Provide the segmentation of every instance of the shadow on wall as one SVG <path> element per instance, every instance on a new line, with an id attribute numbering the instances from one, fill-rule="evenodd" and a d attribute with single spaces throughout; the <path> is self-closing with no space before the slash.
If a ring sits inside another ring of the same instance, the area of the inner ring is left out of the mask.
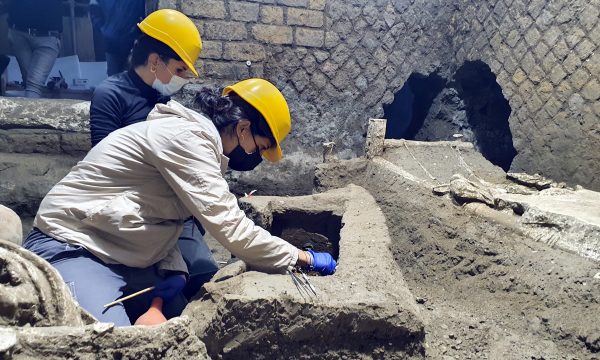
<path id="1" fill-rule="evenodd" d="M 384 108 L 385 117 L 388 121 L 385 138 L 429 141 L 455 140 L 457 136 L 473 143 L 486 159 L 507 171 L 517 153 L 512 142 L 512 135 L 508 121 L 511 111 L 510 105 L 503 95 L 495 76 L 487 64 L 480 61 L 465 62 L 450 81 L 434 73 L 427 76 L 421 74 L 413 73 L 400 90 L 395 95 L 394 101 Z"/>

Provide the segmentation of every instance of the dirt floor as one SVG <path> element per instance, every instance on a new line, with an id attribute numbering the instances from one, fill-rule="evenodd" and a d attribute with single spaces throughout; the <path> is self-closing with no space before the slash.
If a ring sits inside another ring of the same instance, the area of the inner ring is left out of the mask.
<path id="1" fill-rule="evenodd" d="M 343 182 L 353 182 L 369 190 L 384 212 L 394 244 L 391 249 L 422 312 L 426 328 L 426 356 L 432 359 L 600 359 L 600 264 L 529 239 L 508 228 L 472 214 L 447 198 L 435 196 L 423 188 L 406 184 L 391 186 L 383 181 L 372 181 L 373 177 L 349 171 L 343 178 Z"/>

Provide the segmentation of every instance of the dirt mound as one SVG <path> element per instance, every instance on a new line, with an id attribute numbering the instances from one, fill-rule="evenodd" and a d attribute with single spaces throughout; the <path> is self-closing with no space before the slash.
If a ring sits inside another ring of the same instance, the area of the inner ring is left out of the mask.
<path id="1" fill-rule="evenodd" d="M 345 163 L 326 164 L 317 169 L 317 184 L 322 188 L 339 187 L 351 182 L 363 186 L 374 196 L 385 215 L 393 242 L 391 249 L 412 293 L 417 297 L 425 320 L 426 342 L 426 354 L 428 358 L 485 359 L 600 359 L 600 325 L 597 320 L 600 309 L 600 264 L 530 239 L 514 229 L 475 215 L 448 199 L 435 196 L 426 188 L 370 161 L 353 160 L 346 163 L 348 170 L 344 171 Z"/>

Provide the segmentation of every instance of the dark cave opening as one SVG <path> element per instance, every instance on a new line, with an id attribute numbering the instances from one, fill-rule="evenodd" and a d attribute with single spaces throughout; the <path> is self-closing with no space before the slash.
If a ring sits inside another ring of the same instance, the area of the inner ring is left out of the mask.
<path id="1" fill-rule="evenodd" d="M 427 76 L 420 74 L 412 74 L 402 88 L 395 94 L 394 101 L 383 109 L 387 121 L 386 138 L 428 141 L 455 140 L 455 136 L 462 136 L 463 139 L 472 143 L 484 157 L 507 172 L 517 152 L 512 143 L 512 135 L 508 121 L 511 111 L 510 105 L 504 96 L 495 76 L 487 64 L 480 61 L 468 61 L 461 66 L 450 81 L 434 73 Z"/>

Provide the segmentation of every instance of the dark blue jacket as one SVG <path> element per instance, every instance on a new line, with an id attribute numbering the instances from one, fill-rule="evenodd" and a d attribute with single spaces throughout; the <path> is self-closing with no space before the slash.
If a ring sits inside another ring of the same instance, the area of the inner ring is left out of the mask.
<path id="1" fill-rule="evenodd" d="M 129 70 L 110 77 L 103 81 L 95 90 L 91 101 L 90 114 L 90 123 L 92 147 L 113 131 L 126 126 L 146 120 L 148 114 L 157 103 L 165 103 L 171 99 L 168 97 L 162 96 L 154 89 L 146 84 L 133 70 Z"/>
<path id="2" fill-rule="evenodd" d="M 112 53 L 128 53 L 131 48 L 134 41 L 141 32 L 137 29 L 137 23 L 144 19 L 145 13 L 145 0 L 95 0 L 90 3 L 90 14 L 94 27 L 99 28 L 103 36 L 105 43 L 107 52 Z"/>

